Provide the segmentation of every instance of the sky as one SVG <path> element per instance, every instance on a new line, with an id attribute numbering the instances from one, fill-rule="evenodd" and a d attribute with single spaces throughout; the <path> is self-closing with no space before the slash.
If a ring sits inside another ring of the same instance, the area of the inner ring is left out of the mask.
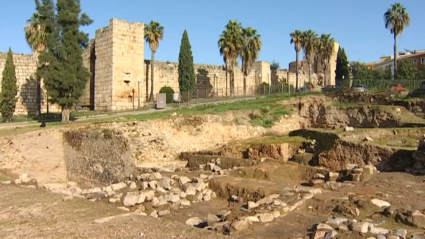
<path id="1" fill-rule="evenodd" d="M 297 29 L 302 30 L 312 29 L 319 34 L 328 33 L 346 50 L 349 60 L 367 62 L 379 61 L 380 56 L 393 54 L 393 38 L 389 30 L 385 29 L 383 17 L 384 13 L 395 0 L 354 0 L 350 1 L 324 0 L 299 0 L 295 1 L 273 0 L 158 0 L 151 1 L 142 0 L 81 0 L 82 11 L 88 14 L 94 21 L 90 26 L 82 27 L 83 31 L 89 33 L 90 38 L 94 38 L 95 30 L 108 25 L 111 18 L 125 19 L 130 22 L 140 21 L 146 23 L 155 20 L 164 26 L 164 37 L 155 56 L 157 61 L 178 61 L 179 50 L 183 31 L 187 29 L 195 63 L 213 64 L 222 65 L 224 59 L 220 56 L 217 41 L 227 22 L 231 19 L 237 19 L 245 27 L 251 26 L 256 29 L 261 36 L 263 45 L 258 60 L 280 63 L 281 68 L 287 68 L 289 63 L 295 60 L 295 49 L 290 43 L 289 33 Z M 0 51 L 7 51 L 10 46 L 13 52 L 20 53 L 31 53 L 31 49 L 26 43 L 23 30 L 27 20 L 35 10 L 34 0 L 16 0 L 14 1 L 2 1 L 0 11 L 3 21 L 0 21 Z M 400 2 L 406 7 L 411 19 L 411 25 L 398 37 L 398 47 L 399 51 L 419 49 L 425 49 L 425 20 L 423 13 L 425 6 L 425 0 L 406 0 Z M 146 43 L 145 48 L 145 58 L 150 59 L 150 50 Z"/>

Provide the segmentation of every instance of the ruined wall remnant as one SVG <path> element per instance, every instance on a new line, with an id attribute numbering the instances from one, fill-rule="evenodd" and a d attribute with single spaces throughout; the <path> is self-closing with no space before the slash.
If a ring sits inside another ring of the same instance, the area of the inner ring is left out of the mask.
<path id="1" fill-rule="evenodd" d="M 15 66 L 15 70 L 17 79 L 18 87 L 18 98 L 15 110 L 15 114 L 35 114 L 37 110 L 37 82 L 35 77 L 35 73 L 37 68 L 35 59 L 32 54 L 27 54 L 13 53 L 13 59 Z M 47 97 L 44 90 L 42 85 L 41 87 L 41 104 L 42 112 L 46 112 L 48 106 L 50 112 L 56 112 L 60 110 L 58 107 L 47 104 Z M 4 69 L 7 56 L 7 52 L 0 52 L 0 88 L 1 90 L 2 73 Z"/>
<path id="2" fill-rule="evenodd" d="M 135 167 L 133 160 L 129 142 L 125 137 L 116 133 L 112 130 L 106 129 L 81 129 L 68 131 L 63 133 L 64 143 L 64 153 L 68 180 L 76 182 L 84 187 L 101 186 L 107 185 L 121 181 L 132 174 Z"/>

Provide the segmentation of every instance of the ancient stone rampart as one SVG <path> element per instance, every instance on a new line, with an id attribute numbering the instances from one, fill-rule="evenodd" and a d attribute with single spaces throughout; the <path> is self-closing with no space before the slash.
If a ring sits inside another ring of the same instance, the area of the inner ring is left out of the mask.
<path id="1" fill-rule="evenodd" d="M 97 30 L 94 37 L 82 54 L 84 66 L 91 72 L 91 76 L 80 99 L 77 109 L 85 109 L 105 111 L 124 110 L 136 109 L 139 105 L 143 106 L 148 101 L 151 87 L 151 67 L 150 60 L 144 60 L 145 43 L 144 38 L 144 24 L 140 22 L 129 23 L 127 20 L 111 19 L 109 25 Z M 34 114 L 37 109 L 37 85 L 34 75 L 36 68 L 35 59 L 29 54 L 14 54 L 14 59 L 19 85 L 19 98 L 15 114 Z M 204 98 L 211 97 L 221 97 L 230 96 L 230 77 L 222 65 L 195 64 L 195 71 L 197 84 L 196 91 L 191 92 L 192 97 Z M 286 82 L 295 86 L 295 73 L 287 70 L 270 71 L 270 62 L 260 61 L 255 63 L 253 69 L 246 78 L 247 95 L 255 95 L 258 86 L 263 82 L 274 85 Z M 155 62 L 155 72 L 154 94 L 158 93 L 163 86 L 169 86 L 179 93 L 178 72 L 178 62 Z M 235 67 L 234 95 L 243 95 L 243 75 L 240 67 Z M 328 76 L 331 80 L 331 84 L 334 84 L 336 57 L 338 45 L 336 44 L 332 57 Z M 42 112 L 47 112 L 47 106 L 50 112 L 61 110 L 56 106 L 48 106 L 43 87 L 41 87 L 41 98 Z M 308 70 L 303 69 L 299 75 L 299 86 L 308 81 Z M 6 57 L 6 53 L 0 53 L 0 80 Z"/>

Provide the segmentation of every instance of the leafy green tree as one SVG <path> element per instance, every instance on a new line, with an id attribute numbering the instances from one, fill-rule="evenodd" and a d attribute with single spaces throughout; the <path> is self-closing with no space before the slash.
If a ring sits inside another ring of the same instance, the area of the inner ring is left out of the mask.
<path id="1" fill-rule="evenodd" d="M 385 27 L 386 29 L 390 29 L 390 31 L 393 35 L 394 39 L 394 79 L 398 78 L 397 77 L 397 36 L 402 33 L 405 27 L 409 25 L 410 25 L 411 19 L 410 21 L 410 16 L 407 12 L 406 8 L 400 3 L 396 3 L 391 5 L 391 8 L 387 9 L 387 10 L 384 14 Z"/>
<path id="2" fill-rule="evenodd" d="M 370 71 L 367 66 L 363 64 L 360 62 L 355 61 L 350 64 L 351 66 L 353 77 L 354 79 L 359 80 L 368 80 L 370 76 Z"/>
<path id="3" fill-rule="evenodd" d="M 234 67 L 237 66 L 237 59 L 243 47 L 243 39 L 242 28 L 241 24 L 236 20 L 229 20 L 225 27 L 225 29 L 220 36 L 218 43 L 220 53 L 223 57 L 225 63 L 226 69 L 229 73 L 230 77 L 230 95 L 233 96 L 234 94 Z"/>
<path id="4" fill-rule="evenodd" d="M 280 69 L 280 64 L 278 62 L 272 61 L 272 63 L 270 65 L 270 70 L 272 71 L 276 71 Z"/>
<path id="5" fill-rule="evenodd" d="M 187 31 L 185 30 L 182 37 L 179 56 L 179 63 L 178 70 L 179 80 L 179 84 L 180 92 L 188 92 L 194 89 L 195 85 L 195 72 L 194 68 L 193 57 L 191 47 L 189 40 Z"/>
<path id="6" fill-rule="evenodd" d="M 80 0 L 57 0 L 56 8 L 57 12 L 54 9 L 53 1 L 49 0 L 42 0 L 43 4 L 37 4 L 37 9 L 42 16 L 46 19 L 46 24 L 41 23 L 46 27 L 47 36 L 47 51 L 42 52 L 39 59 L 42 63 L 37 70 L 38 76 L 44 79 L 49 101 L 54 104 L 58 104 L 62 110 L 62 122 L 69 122 L 69 118 L 70 108 L 78 102 L 79 98 L 83 93 L 85 86 L 90 77 L 90 72 L 83 66 L 82 51 L 87 46 L 89 39 L 87 34 L 79 30 L 79 27 L 88 25 L 93 22 L 85 13 L 81 14 Z"/>
<path id="7" fill-rule="evenodd" d="M 157 22 L 152 20 L 149 24 L 146 24 L 144 29 L 145 35 L 144 34 L 145 41 L 150 44 L 149 45 L 151 52 L 151 86 L 150 101 L 153 101 L 154 97 L 154 68 L 155 54 L 159 46 L 159 41 L 163 39 L 164 35 L 164 27 L 160 25 L 161 24 Z"/>
<path id="8" fill-rule="evenodd" d="M 0 112 L 4 121 L 11 122 L 16 106 L 18 89 L 17 80 L 15 70 L 15 66 L 13 61 L 13 57 L 11 49 L 9 48 L 4 69 L 2 73 L 2 77 L 0 97 Z"/>
<path id="9" fill-rule="evenodd" d="M 317 42 L 318 36 L 316 32 L 312 30 L 308 30 L 303 32 L 302 37 L 302 47 L 304 51 L 307 62 L 309 66 L 309 83 L 311 83 L 311 74 L 312 64 L 314 60 L 315 47 L 317 46 Z"/>
<path id="10" fill-rule="evenodd" d="M 242 47 L 240 55 L 242 60 L 242 70 L 244 78 L 243 79 L 243 92 L 245 96 L 246 94 L 246 77 L 248 76 L 252 69 L 256 60 L 259 56 L 260 51 L 262 46 L 261 38 L 260 34 L 257 34 L 257 31 L 251 27 L 246 27 L 248 28 L 242 28 L 243 42 L 243 47 Z"/>
<path id="11" fill-rule="evenodd" d="M 350 80 L 350 68 L 348 58 L 347 56 L 344 48 L 339 47 L 336 63 L 336 71 L 335 69 L 336 78 L 335 80 L 336 82 L 344 80 Z"/>
<path id="12" fill-rule="evenodd" d="M 404 60 L 398 61 L 398 79 L 409 80 L 414 80 L 417 73 L 418 72 L 417 67 L 411 60 L 405 59 L 407 60 Z"/>
<path id="13" fill-rule="evenodd" d="M 24 29 L 25 34 L 25 38 L 28 44 L 33 52 L 33 56 L 35 60 L 37 67 L 38 65 L 38 57 L 40 53 L 46 49 L 47 40 L 47 36 L 45 28 L 41 23 L 42 16 L 37 12 L 32 15 L 30 19 L 27 20 L 27 24 Z M 41 80 L 37 77 L 37 114 L 40 115 L 41 113 Z"/>
<path id="14" fill-rule="evenodd" d="M 294 32 L 290 33 L 291 40 L 290 41 L 291 44 L 294 44 L 294 48 L 296 52 L 296 87 L 294 88 L 298 89 L 299 85 L 298 87 L 299 82 L 298 71 L 299 53 L 303 47 L 303 32 L 299 30 L 295 30 Z"/>

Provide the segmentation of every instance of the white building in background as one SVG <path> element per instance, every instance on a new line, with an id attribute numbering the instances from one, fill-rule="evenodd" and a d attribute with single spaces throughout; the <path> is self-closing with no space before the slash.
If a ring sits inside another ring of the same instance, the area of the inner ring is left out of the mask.
<path id="1" fill-rule="evenodd" d="M 381 57 L 381 61 L 375 64 L 373 64 L 372 68 L 375 69 L 381 69 L 386 70 L 390 69 L 391 71 L 391 75 L 394 76 L 394 55 L 390 55 L 392 56 L 385 57 Z M 415 57 L 418 56 L 425 54 L 425 50 L 416 50 L 412 51 L 409 51 L 398 53 L 397 57 L 397 61 L 405 59 L 413 58 L 417 58 Z M 415 63 L 413 59 L 413 63 L 417 64 Z"/>

